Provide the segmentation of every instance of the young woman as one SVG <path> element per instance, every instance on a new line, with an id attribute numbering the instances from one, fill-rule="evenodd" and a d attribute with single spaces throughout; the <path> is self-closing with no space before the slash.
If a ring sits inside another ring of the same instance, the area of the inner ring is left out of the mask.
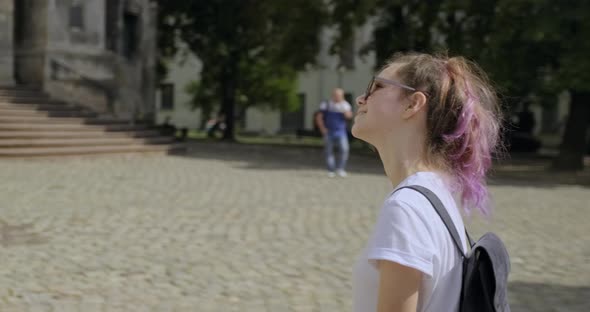
<path id="1" fill-rule="evenodd" d="M 460 208 L 467 212 L 475 209 L 487 216 L 490 209 L 485 179 L 492 162 L 491 157 L 498 142 L 501 116 L 496 95 L 483 72 L 474 64 L 460 57 L 435 56 L 424 54 L 398 54 L 393 57 L 371 81 L 365 94 L 356 99 L 358 107 L 352 130 L 354 136 L 374 146 L 378 152 L 387 175 L 395 189 L 385 200 L 372 233 L 354 268 L 353 285 L 354 312 L 458 311 L 461 290 L 462 258 L 445 226 L 428 200 L 421 194 L 411 189 L 396 190 L 403 186 L 420 185 L 432 190 L 442 201 L 460 234 L 464 250 L 467 246 Z"/>

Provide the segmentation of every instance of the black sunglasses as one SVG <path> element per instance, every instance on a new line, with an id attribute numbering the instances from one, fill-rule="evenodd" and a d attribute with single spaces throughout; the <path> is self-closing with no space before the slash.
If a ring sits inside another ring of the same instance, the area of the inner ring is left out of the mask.
<path id="1" fill-rule="evenodd" d="M 374 92 L 373 87 L 374 86 L 376 81 L 390 85 L 396 86 L 404 89 L 416 92 L 421 92 L 425 94 L 426 96 L 430 96 L 427 92 L 423 91 L 417 89 L 404 84 L 400 82 L 379 77 L 375 76 L 373 76 L 365 92 L 365 101 L 367 101 L 370 95 Z"/>

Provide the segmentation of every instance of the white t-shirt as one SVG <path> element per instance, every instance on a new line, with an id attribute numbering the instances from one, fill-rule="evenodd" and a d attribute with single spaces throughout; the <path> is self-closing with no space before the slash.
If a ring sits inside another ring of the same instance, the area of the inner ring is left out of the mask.
<path id="1" fill-rule="evenodd" d="M 334 102 L 332 100 L 328 101 L 324 101 L 320 103 L 320 110 L 334 112 L 338 112 L 342 113 L 347 112 L 352 110 L 351 104 L 346 101 L 346 100 L 338 102 Z"/>
<path id="2" fill-rule="evenodd" d="M 444 224 L 430 203 L 423 195 L 412 189 L 402 189 L 389 195 L 382 207 L 372 234 L 354 267 L 353 274 L 353 292 L 354 312 L 370 312 L 377 311 L 379 280 L 379 272 L 376 266 L 378 260 L 386 260 L 417 269 L 423 274 L 417 311 L 458 311 L 462 273 L 462 263 L 461 256 Z M 433 191 L 442 201 L 461 237 L 463 249 L 466 250 L 466 241 L 463 221 L 455 200 L 442 176 L 433 172 L 419 172 L 405 179 L 396 188 L 412 185 L 421 185 Z"/>

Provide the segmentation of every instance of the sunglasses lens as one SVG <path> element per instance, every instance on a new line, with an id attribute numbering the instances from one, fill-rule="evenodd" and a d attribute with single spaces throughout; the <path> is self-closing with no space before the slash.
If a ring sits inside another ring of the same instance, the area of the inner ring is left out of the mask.
<path id="1" fill-rule="evenodd" d="M 365 99 L 368 99 L 369 95 L 370 96 L 372 89 L 372 87 L 374 83 L 374 77 L 370 82 L 365 93 Z"/>

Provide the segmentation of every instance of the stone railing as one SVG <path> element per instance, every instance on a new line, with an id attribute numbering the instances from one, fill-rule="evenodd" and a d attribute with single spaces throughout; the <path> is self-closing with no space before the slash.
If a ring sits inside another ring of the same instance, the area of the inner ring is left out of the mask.
<path id="1" fill-rule="evenodd" d="M 66 101 L 73 101 L 80 105 L 87 107 L 99 113 L 115 115 L 115 110 L 114 104 L 116 97 L 116 88 L 113 84 L 112 79 L 99 80 L 83 73 L 62 61 L 53 58 L 49 60 L 50 72 L 47 88 L 50 94 Z"/>

